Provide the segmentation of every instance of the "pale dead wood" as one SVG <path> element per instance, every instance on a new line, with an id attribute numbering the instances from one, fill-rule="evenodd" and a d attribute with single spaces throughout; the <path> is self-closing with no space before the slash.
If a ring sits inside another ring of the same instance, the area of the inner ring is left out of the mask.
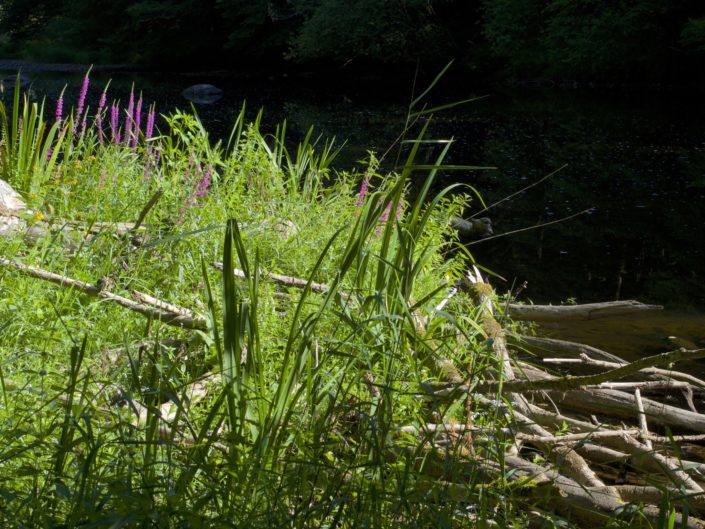
<path id="1" fill-rule="evenodd" d="M 644 409 L 643 401 L 641 397 L 640 389 L 636 388 L 634 392 L 635 401 L 637 410 L 640 434 L 643 440 L 645 445 L 649 451 L 653 449 L 652 443 L 648 438 L 649 433 L 648 426 Z"/>
<path id="2" fill-rule="evenodd" d="M 628 435 L 612 438 L 613 445 L 620 449 L 633 455 L 650 461 L 654 468 L 660 468 L 673 482 L 673 483 L 686 489 L 702 493 L 703 489 L 693 479 L 687 472 L 683 470 L 679 461 L 665 456 L 652 450 L 645 444 Z"/>
<path id="3" fill-rule="evenodd" d="M 64 287 L 73 288 L 80 291 L 112 302 L 118 305 L 143 315 L 157 320 L 169 325 L 190 329 L 206 330 L 207 326 L 204 320 L 166 311 L 139 303 L 91 284 L 35 267 L 0 257 L 0 265 L 12 268 L 28 276 L 44 280 Z"/>
<path id="4" fill-rule="evenodd" d="M 619 301 L 574 305 L 563 305 L 559 306 L 549 305 L 524 305 L 512 303 L 507 305 L 507 315 L 515 320 L 541 322 L 552 321 L 565 321 L 588 320 L 618 316 L 639 312 L 659 310 L 664 308 L 659 305 L 647 305 L 634 300 Z"/>
<path id="5" fill-rule="evenodd" d="M 705 381 L 694 376 L 683 372 L 670 369 L 665 369 L 653 367 L 640 369 L 641 374 L 655 375 L 683 381 L 691 384 L 696 387 L 705 389 Z M 598 368 L 613 369 L 620 367 L 627 363 L 623 361 L 618 362 L 611 362 L 594 359 L 589 356 L 584 354 L 580 354 L 579 358 L 565 359 L 544 359 L 545 362 L 560 364 L 565 363 L 579 363 Z"/>
<path id="6" fill-rule="evenodd" d="M 607 447 L 598 446 L 591 442 L 580 440 L 576 441 L 575 449 L 585 457 L 589 459 L 595 459 L 599 462 L 605 462 L 605 458 L 613 457 L 617 460 L 628 458 L 632 464 L 646 473 L 661 473 L 672 479 L 674 469 L 684 472 L 686 476 L 692 474 L 700 478 L 705 467 L 702 463 L 687 462 L 665 455 L 655 453 L 629 435 L 630 431 L 620 431 L 621 435 L 607 435 L 600 437 L 599 442 Z M 588 436 L 599 428 L 593 424 L 563 415 L 547 411 L 530 403 L 531 416 L 534 420 L 548 427 L 558 427 L 562 424 L 568 424 L 571 428 L 579 431 Z M 649 434 L 649 438 L 655 442 L 671 445 L 669 438 Z M 681 481 L 680 474 L 676 474 L 676 482 Z M 602 429 L 610 425 L 602 425 Z"/>
<path id="7" fill-rule="evenodd" d="M 700 512 L 705 512 L 705 494 L 701 492 L 687 490 L 683 491 L 673 487 L 665 486 L 664 489 L 651 486 L 623 485 L 618 485 L 615 487 L 625 501 L 650 503 L 655 505 L 660 504 L 665 494 L 669 494 L 669 499 L 679 501 L 687 501 L 690 507 Z"/>
<path id="8" fill-rule="evenodd" d="M 572 434 L 554 435 L 544 436 L 530 435 L 522 433 L 516 433 L 517 438 L 527 442 L 552 445 L 571 444 L 581 442 L 600 440 L 609 437 L 620 437 L 624 435 L 638 435 L 641 431 L 638 429 L 615 430 L 609 429 L 597 429 L 591 432 Z"/>
<path id="9" fill-rule="evenodd" d="M 538 356 L 543 357 L 553 354 L 559 356 L 573 358 L 586 354 L 592 357 L 618 363 L 624 363 L 622 359 L 617 356 L 597 348 L 584 344 L 563 340 L 523 335 L 518 335 L 514 336 L 510 335 L 510 344 L 519 349 L 525 349 Z"/>
<path id="10" fill-rule="evenodd" d="M 134 290 L 132 292 L 133 298 L 139 302 L 155 307 L 159 309 L 186 317 L 193 318 L 193 314 L 191 310 L 157 298 L 141 292 Z"/>
<path id="11" fill-rule="evenodd" d="M 501 389 L 508 392 L 516 392 L 544 390 L 549 391 L 565 391 L 615 380 L 656 365 L 666 365 L 684 360 L 693 360 L 705 357 L 705 348 L 701 349 L 691 350 L 680 349 L 643 358 L 608 371 L 592 375 L 556 377 L 542 380 L 511 381 L 502 382 L 488 381 L 478 383 L 474 389 L 479 392 L 495 392 Z"/>
<path id="12" fill-rule="evenodd" d="M 608 414 L 614 417 L 630 420 L 634 418 L 635 403 L 633 395 L 615 390 L 582 390 L 556 391 L 548 390 L 547 392 L 553 402 L 572 410 L 590 413 Z M 648 399 L 642 399 L 644 404 L 644 411 L 649 420 L 659 425 L 705 433 L 705 415 L 694 412 Z"/>
<path id="13" fill-rule="evenodd" d="M 563 472 L 582 486 L 591 487 L 604 487 L 605 485 L 600 479 L 584 458 L 570 447 L 552 444 L 534 440 L 536 441 L 532 441 L 547 453 L 551 461 Z M 553 437 L 550 433 L 532 420 L 514 409 L 514 416 L 516 423 L 521 431 L 528 432 L 531 439 L 544 439 Z M 517 435 L 516 438 L 523 441 L 521 435 Z"/>
<path id="14" fill-rule="evenodd" d="M 683 382 L 667 380 L 658 380 L 656 381 L 626 382 L 605 382 L 597 385 L 587 386 L 584 389 L 610 389 L 627 390 L 632 389 L 636 390 L 677 389 L 685 389 L 691 387 L 687 382 Z"/>
<path id="15" fill-rule="evenodd" d="M 304 288 L 308 285 L 312 291 L 323 293 L 327 292 L 330 288 L 329 286 L 321 283 L 311 282 L 305 279 L 268 272 L 260 271 L 262 276 L 270 279 L 275 282 L 287 287 Z M 245 278 L 246 276 L 243 270 L 234 269 L 234 276 L 241 278 Z M 217 269 L 221 271 L 223 270 L 223 264 L 219 262 L 215 262 L 211 264 Z"/>

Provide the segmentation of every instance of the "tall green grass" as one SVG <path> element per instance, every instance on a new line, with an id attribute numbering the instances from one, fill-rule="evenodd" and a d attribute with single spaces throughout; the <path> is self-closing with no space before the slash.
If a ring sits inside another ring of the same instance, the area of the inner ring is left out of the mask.
<path id="1" fill-rule="evenodd" d="M 66 128 L 59 123 L 49 124 L 44 118 L 44 101 L 38 103 L 30 101 L 27 94 L 22 92 L 20 85 L 20 77 L 18 73 L 14 89 L 11 110 L 9 114 L 4 104 L 0 100 L 0 176 L 15 187 L 19 191 L 28 193 L 36 191 L 55 165 L 66 134 Z"/>
<path id="2" fill-rule="evenodd" d="M 500 430 L 504 419 L 471 404 L 465 395 L 437 402 L 427 390 L 429 383 L 444 378 L 443 363 L 451 360 L 470 381 L 497 370 L 497 363 L 480 337 L 476 307 L 460 292 L 442 310 L 435 308 L 463 271 L 464 262 L 446 255 L 453 236 L 447 222 L 471 199 L 455 187 L 433 194 L 435 175 L 443 168 L 449 142 L 428 169 L 415 163 L 427 139 L 427 116 L 420 114 L 400 172 L 380 175 L 372 162 L 364 174 L 342 172 L 329 179 L 335 144 L 314 139 L 313 129 L 296 148 L 288 147 L 284 123 L 270 135 L 262 130 L 261 113 L 248 125 L 244 105 L 227 145 L 212 144 L 196 115 L 178 112 L 166 118 L 168 128 L 147 145 L 136 149 L 93 141 L 51 136 L 35 142 L 43 148 L 66 141 L 54 166 L 13 163 L 11 183 L 40 197 L 34 205 L 50 219 L 76 219 L 86 224 L 135 220 L 158 189 L 164 194 L 144 218 L 148 230 L 139 242 L 106 227 L 100 234 L 56 229 L 30 247 L 19 236 L 0 241 L 1 253 L 87 282 L 109 277 L 112 291 L 126 295 L 136 289 L 189 308 L 209 322 L 207 332 L 175 329 L 66 288 L 49 286 L 0 268 L 0 374 L 3 407 L 0 413 L 0 521 L 4 527 L 489 527 L 491 518 L 508 527 L 521 515 L 506 498 L 512 493 L 501 478 L 488 483 L 475 461 L 497 459 L 504 449 L 501 440 L 475 446 L 472 458 L 465 436 L 423 429 L 426 424 L 464 424 L 472 413 L 474 424 Z M 270 271 L 306 279 L 304 288 L 284 288 L 270 280 Z M 364 201 L 357 194 L 362 179 L 370 180 Z M 33 130 L 43 130 L 42 120 L 40 110 Z M 222 272 L 210 268 L 213 261 L 223 262 Z"/>

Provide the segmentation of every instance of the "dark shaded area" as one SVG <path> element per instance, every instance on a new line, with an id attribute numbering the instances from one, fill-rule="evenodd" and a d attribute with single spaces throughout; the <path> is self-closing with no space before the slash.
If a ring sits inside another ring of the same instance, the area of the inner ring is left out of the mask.
<path id="1" fill-rule="evenodd" d="M 0 0 L 0 55 L 46 62 L 125 63 L 158 69 L 193 70 L 225 69 L 231 71 L 324 71 L 328 77 L 341 73 L 386 76 L 391 70 L 406 71 L 418 62 L 433 70 L 455 58 L 460 76 L 497 80 L 517 79 L 532 83 L 556 81 L 681 84 L 705 80 L 705 3 L 699 0 L 645 0 L 622 2 L 597 0 L 356 0 L 175 0 Z"/>

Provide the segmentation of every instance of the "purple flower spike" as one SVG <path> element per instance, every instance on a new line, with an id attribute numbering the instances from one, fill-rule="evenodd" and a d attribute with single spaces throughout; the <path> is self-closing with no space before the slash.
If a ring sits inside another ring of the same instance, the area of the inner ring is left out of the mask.
<path id="1" fill-rule="evenodd" d="M 112 139 L 115 144 L 119 144 L 119 132 L 118 128 L 119 124 L 119 107 L 116 103 L 111 106 L 111 119 L 110 123 L 112 134 Z"/>
<path id="2" fill-rule="evenodd" d="M 103 112 L 106 105 L 107 99 L 107 85 L 100 97 L 97 112 L 95 118 L 95 123 L 98 130 L 98 135 L 99 143 L 102 144 L 104 143 L 103 118 Z"/>
<path id="3" fill-rule="evenodd" d="M 99 113 L 96 115 L 95 122 L 98 132 L 98 139 L 101 146 L 104 142 L 104 133 L 103 128 L 102 115 Z"/>
<path id="4" fill-rule="evenodd" d="M 140 129 L 141 120 L 142 106 L 143 102 L 141 96 L 137 102 L 137 106 L 135 111 L 134 122 L 134 135 L 133 145 L 136 146 L 139 141 Z"/>
<path id="5" fill-rule="evenodd" d="M 102 112 L 106 105 L 107 99 L 107 87 L 101 94 L 99 101 L 98 108 L 98 113 Z"/>
<path id="6" fill-rule="evenodd" d="M 391 208 L 391 203 L 388 203 L 381 217 L 380 218 L 380 223 L 384 223 L 388 219 Z"/>
<path id="7" fill-rule="evenodd" d="M 366 196 L 368 192 L 369 184 L 370 180 L 368 175 L 365 176 L 362 182 L 358 196 L 358 199 L 355 206 L 362 206 L 364 202 Z"/>
<path id="8" fill-rule="evenodd" d="M 132 141 L 132 132 L 134 112 L 134 86 L 131 90 L 130 97 L 128 103 L 126 120 L 125 125 L 125 141 L 127 146 L 130 146 Z"/>
<path id="9" fill-rule="evenodd" d="M 148 113 L 145 134 L 145 139 L 148 140 L 152 138 L 154 129 L 155 119 L 155 108 L 152 104 Z"/>
<path id="10" fill-rule="evenodd" d="M 79 121 L 81 121 L 90 80 L 89 79 L 90 68 L 84 77 L 79 95 L 75 118 L 74 129 L 75 134 Z"/>
<path id="11" fill-rule="evenodd" d="M 63 95 L 63 89 L 57 101 L 56 106 L 56 112 L 55 116 L 56 118 L 56 122 L 60 122 L 62 121 L 63 113 L 63 106 L 64 102 Z"/>
<path id="12" fill-rule="evenodd" d="M 195 194 L 198 197 L 204 197 L 207 193 L 211 182 L 212 172 L 212 167 L 209 167 L 207 171 L 205 172 L 197 183 Z"/>

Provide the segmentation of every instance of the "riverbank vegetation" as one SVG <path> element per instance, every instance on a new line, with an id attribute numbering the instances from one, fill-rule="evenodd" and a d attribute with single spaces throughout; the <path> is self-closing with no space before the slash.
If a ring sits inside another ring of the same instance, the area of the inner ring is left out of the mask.
<path id="1" fill-rule="evenodd" d="M 563 79 L 586 81 L 683 83 L 703 79 L 702 59 L 705 52 L 705 9 L 697 0 L 618 2 L 600 0 L 473 0 L 410 0 L 346 2 L 342 0 L 221 0 L 168 2 L 148 0 L 99 3 L 82 0 L 2 0 L 0 8 L 0 44 L 3 54 L 47 62 L 128 63 L 152 67 L 245 70 L 265 67 L 298 71 L 320 68 L 341 74 L 350 69 L 358 74 L 398 66 L 406 71 L 419 60 L 432 71 L 454 57 L 467 78 Z"/>
<path id="2" fill-rule="evenodd" d="M 13 108 L 0 111 L 0 177 L 20 193 L 0 203 L 7 233 L 0 237 L 0 470 L 0 521 L 6 527 L 524 527 L 533 522 L 545 527 L 697 527 L 702 490 L 698 464 L 682 464 L 668 429 L 655 435 L 644 426 L 622 430 L 621 422 L 639 417 L 627 402 L 617 420 L 598 425 L 547 410 L 539 427 L 540 408 L 523 397 L 535 390 L 548 391 L 561 406 L 590 405 L 591 385 L 611 380 L 611 373 L 585 379 L 542 380 L 515 356 L 526 345 L 507 346 L 501 304 L 462 248 L 455 245 L 451 221 L 470 200 L 481 200 L 466 186 L 430 193 L 437 171 L 473 167 L 443 164 L 452 143 L 426 137 L 429 114 L 418 97 L 412 104 L 396 171 L 380 175 L 374 153 L 360 174 L 330 174 L 337 146 L 310 133 L 295 149 L 287 145 L 285 122 L 269 134 L 261 129 L 261 114 L 249 116 L 243 107 L 227 142 L 213 144 L 195 114 L 180 112 L 166 116 L 164 130 L 154 128 L 154 109 L 134 93 L 126 105 L 110 104 L 106 93 L 97 112 L 84 107 L 89 80 L 86 76 L 75 110 L 20 101 L 18 86 Z M 666 428 L 705 429 L 702 416 L 644 400 L 649 418 Z M 612 468 L 647 469 L 643 488 L 617 487 Z M 702 356 L 703 351 L 684 352 L 617 369 L 620 376 L 661 363 Z M 589 442 L 609 444 L 589 461 L 601 461 L 599 477 L 579 451 Z M 417 162 L 428 144 L 440 150 L 432 161 Z M 678 388 L 702 387 L 697 379 L 681 379 Z"/>
<path id="3" fill-rule="evenodd" d="M 212 145 L 195 115 L 174 113 L 162 134 L 144 128 L 151 118 L 137 97 L 112 114 L 106 104 L 102 118 L 63 108 L 54 113 L 30 103 L 10 109 L 3 125 L 2 177 L 20 192 L 27 205 L 21 220 L 41 233 L 29 246 L 24 230 L 0 239 L 2 260 L 0 317 L 2 332 L 2 521 L 4 527 L 72 526 L 255 526 L 388 525 L 399 519 L 426 526 L 490 513 L 465 512 L 466 500 L 446 501 L 446 493 L 415 468 L 427 456 L 439 470 L 446 460 L 415 441 L 423 423 L 465 422 L 465 399 L 434 407 L 422 385 L 439 377 L 435 357 L 452 354 L 469 374 L 498 369 L 495 361 L 471 353 L 482 346 L 474 309 L 465 293 L 439 307 L 460 272 L 458 261 L 442 259 L 447 222 L 465 199 L 439 196 L 427 203 L 426 185 L 412 204 L 406 200 L 412 167 L 387 176 L 377 174 L 374 156 L 363 174 L 330 176 L 327 167 L 336 147 L 312 136 L 291 153 L 285 147 L 285 124 L 268 136 L 259 129 L 259 115 L 248 124 L 244 109 L 227 144 Z M 64 277 L 54 287 L 17 269 L 43 270 Z M 278 286 L 272 275 L 305 277 L 303 285 Z M 447 447 L 449 456 L 463 448 L 455 439 Z M 410 143 L 409 161 L 422 144 Z"/>

